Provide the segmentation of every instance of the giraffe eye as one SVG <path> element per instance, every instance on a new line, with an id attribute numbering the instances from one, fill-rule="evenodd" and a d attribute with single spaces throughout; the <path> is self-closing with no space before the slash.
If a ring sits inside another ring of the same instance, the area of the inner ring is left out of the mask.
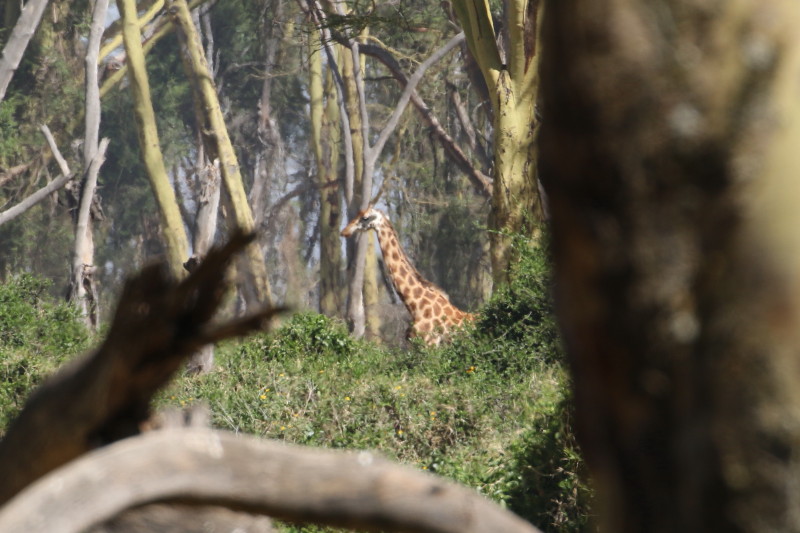
<path id="1" fill-rule="evenodd" d="M 369 216 L 365 216 L 361 218 L 361 222 L 366 224 L 374 220 L 374 216 L 370 215 Z"/>

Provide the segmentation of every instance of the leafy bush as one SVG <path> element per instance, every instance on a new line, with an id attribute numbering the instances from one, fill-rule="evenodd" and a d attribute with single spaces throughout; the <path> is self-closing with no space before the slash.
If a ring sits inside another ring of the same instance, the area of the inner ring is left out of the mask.
<path id="1" fill-rule="evenodd" d="M 519 259 L 511 268 L 510 283 L 501 287 L 481 311 L 478 329 L 496 342 L 507 343 L 526 348 L 527 359 L 541 360 L 554 362 L 563 360 L 563 352 L 556 323 L 552 295 L 552 281 L 549 249 L 547 239 L 543 237 L 534 247 L 529 241 L 516 237 L 514 243 Z M 502 366 L 507 366 L 511 370 L 516 370 L 510 361 L 497 361 Z"/>
<path id="2" fill-rule="evenodd" d="M 279 330 L 217 347 L 216 371 L 202 376 L 180 376 L 158 399 L 161 406 L 184 406 L 198 401 L 210 405 L 215 427 L 286 441 L 330 448 L 373 449 L 410 466 L 441 475 L 470 486 L 521 515 L 546 531 L 581 532 L 588 522 L 590 493 L 582 477 L 582 464 L 571 432 L 568 379 L 562 364 L 563 355 L 552 315 L 546 247 L 524 249 L 512 283 L 489 301 L 478 322 L 455 336 L 451 343 L 433 349 L 416 342 L 406 349 L 390 348 L 351 338 L 342 322 L 309 312 L 293 315 Z M 70 306 L 47 301 L 47 283 L 30 276 L 17 276 L 0 288 L 0 423 L 7 424 L 31 388 L 68 357 L 84 349 L 87 339 Z M 283 531 L 327 531 L 331 529 L 281 525 Z"/>
<path id="3" fill-rule="evenodd" d="M 265 334 L 220 347 L 217 354 L 218 371 L 205 376 L 181 378 L 163 397 L 164 404 L 179 405 L 203 400 L 210 405 L 216 427 L 299 443 L 332 448 L 377 449 L 386 456 L 425 471 L 431 471 L 470 486 L 511 509 L 546 531 L 582 531 L 588 521 L 590 493 L 582 478 L 581 461 L 570 428 L 568 381 L 562 364 L 563 354 L 552 314 L 547 247 L 525 247 L 512 284 L 496 294 L 476 324 L 455 336 L 452 342 L 434 349 L 415 342 L 406 349 L 384 347 L 351 338 L 341 322 L 313 313 L 298 313 L 273 334 Z M 284 531 L 331 531 L 324 528 L 281 526 Z"/>
<path id="4" fill-rule="evenodd" d="M 0 166 L 8 166 L 8 161 L 12 160 L 19 152 L 20 148 L 18 132 L 19 126 L 16 117 L 16 111 L 19 104 L 19 98 L 15 96 L 11 96 L 0 103 Z"/>
<path id="5" fill-rule="evenodd" d="M 89 339 L 86 330 L 79 321 L 77 311 L 66 303 L 55 303 L 47 293 L 51 282 L 26 274 L 22 274 L 11 278 L 0 286 L 0 429 L 5 428 L 10 420 L 17 414 L 30 390 L 56 369 L 61 363 L 86 349 Z"/>

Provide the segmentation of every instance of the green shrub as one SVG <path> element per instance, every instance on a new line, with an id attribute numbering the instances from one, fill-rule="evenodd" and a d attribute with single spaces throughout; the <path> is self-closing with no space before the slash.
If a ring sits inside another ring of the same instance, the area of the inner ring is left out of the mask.
<path id="1" fill-rule="evenodd" d="M 295 314 L 278 330 L 216 347 L 216 371 L 200 376 L 180 376 L 158 397 L 160 406 L 184 406 L 198 401 L 209 404 L 215 427 L 290 442 L 332 448 L 371 449 L 419 470 L 433 472 L 470 486 L 534 523 L 544 531 L 575 532 L 584 530 L 588 521 L 590 492 L 582 476 L 582 464 L 571 430 L 569 386 L 552 311 L 547 247 L 533 248 L 523 244 L 512 282 L 487 303 L 478 322 L 455 336 L 452 342 L 433 349 L 414 342 L 406 349 L 384 347 L 351 338 L 342 322 L 309 312 Z M 30 276 L 17 276 L 0 287 L 0 420 L 5 426 L 31 388 L 68 357 L 84 349 L 87 339 L 70 306 L 47 301 L 47 283 Z M 326 528 L 280 525 L 283 531 L 332 531 Z"/>
<path id="2" fill-rule="evenodd" d="M 589 491 L 582 478 L 582 464 L 572 436 L 569 413 L 569 389 L 552 309 L 547 249 L 525 247 L 510 286 L 497 292 L 477 323 L 456 335 L 451 343 L 433 349 L 416 342 L 405 349 L 384 347 L 351 338 L 342 323 L 314 313 L 298 313 L 277 331 L 220 347 L 217 354 L 217 371 L 205 376 L 181 378 L 164 396 L 162 402 L 175 406 L 202 400 L 210 405 L 216 427 L 297 443 L 331 448 L 374 449 L 391 458 L 424 471 L 431 471 L 472 487 L 521 515 L 546 531 L 573 532 L 584 530 L 589 514 Z M 283 531 L 331 531 L 325 528 L 281 526 Z"/>
<path id="3" fill-rule="evenodd" d="M 67 303 L 55 303 L 47 293 L 50 282 L 28 274 L 22 274 L 11 278 L 0 286 L 0 430 L 6 427 L 8 423 L 18 412 L 30 391 L 63 362 L 86 349 L 89 339 L 86 330 L 79 320 L 77 311 Z"/>

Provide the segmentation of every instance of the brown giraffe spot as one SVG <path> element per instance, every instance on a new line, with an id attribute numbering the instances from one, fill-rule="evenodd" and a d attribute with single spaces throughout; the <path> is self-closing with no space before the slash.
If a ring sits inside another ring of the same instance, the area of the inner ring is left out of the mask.
<path id="1" fill-rule="evenodd" d="M 440 315 L 442 311 L 442 310 L 441 306 L 437 303 L 435 303 L 433 309 L 434 314 L 436 315 Z"/>
<path id="2" fill-rule="evenodd" d="M 408 276 L 408 272 L 404 265 L 399 268 L 399 273 L 400 277 L 404 278 Z"/>
<path id="3" fill-rule="evenodd" d="M 413 291 L 413 295 L 415 298 L 419 298 L 421 297 L 423 292 L 422 287 L 418 286 L 415 287 Z"/>
<path id="4" fill-rule="evenodd" d="M 423 317 L 426 319 L 430 319 L 432 315 L 431 309 L 430 307 L 426 307 L 423 312 Z"/>
<path id="5" fill-rule="evenodd" d="M 396 250 L 392 250 L 390 257 L 392 261 L 399 261 L 400 258 L 399 254 Z"/>

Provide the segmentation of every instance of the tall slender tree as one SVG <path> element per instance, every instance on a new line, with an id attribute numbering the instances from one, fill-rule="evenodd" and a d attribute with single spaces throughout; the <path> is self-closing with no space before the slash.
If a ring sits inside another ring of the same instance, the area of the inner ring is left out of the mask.
<path id="1" fill-rule="evenodd" d="M 154 112 L 151 99 L 149 83 L 137 20 L 137 8 L 134 0 L 116 0 L 122 21 L 124 42 L 129 70 L 130 86 L 134 101 L 134 112 L 139 133 L 140 146 L 150 182 L 158 204 L 161 218 L 161 229 L 166 245 L 168 260 L 173 275 L 180 278 L 185 274 L 183 264 L 188 257 L 189 247 L 175 193 L 169 180 L 161 151 Z"/>
<path id="2" fill-rule="evenodd" d="M 214 158 L 219 157 L 223 184 L 228 195 L 234 222 L 237 228 L 246 231 L 253 231 L 255 226 L 253 217 L 244 187 L 237 156 L 230 140 L 211 73 L 204 55 L 204 51 L 185 0 L 171 0 L 169 4 L 171 13 L 186 37 L 187 50 L 195 76 L 194 82 L 199 85 L 203 101 L 203 108 L 207 114 L 205 124 L 209 127 L 208 137 Z M 248 267 L 247 275 L 251 277 L 250 285 L 255 294 L 255 305 L 271 305 L 272 296 L 262 251 L 256 243 L 252 243 L 247 247 Z"/>
<path id="3" fill-rule="evenodd" d="M 313 32 L 309 40 L 309 81 L 311 141 L 317 164 L 317 175 L 320 206 L 319 223 L 320 227 L 319 300 L 319 311 L 329 316 L 337 316 L 341 314 L 341 297 L 343 293 L 341 275 L 341 244 L 339 234 L 339 227 L 341 223 L 341 199 L 338 175 L 340 124 L 339 108 L 331 71 L 327 69 L 327 75 L 323 75 L 322 60 L 323 52 L 318 32 Z"/>

